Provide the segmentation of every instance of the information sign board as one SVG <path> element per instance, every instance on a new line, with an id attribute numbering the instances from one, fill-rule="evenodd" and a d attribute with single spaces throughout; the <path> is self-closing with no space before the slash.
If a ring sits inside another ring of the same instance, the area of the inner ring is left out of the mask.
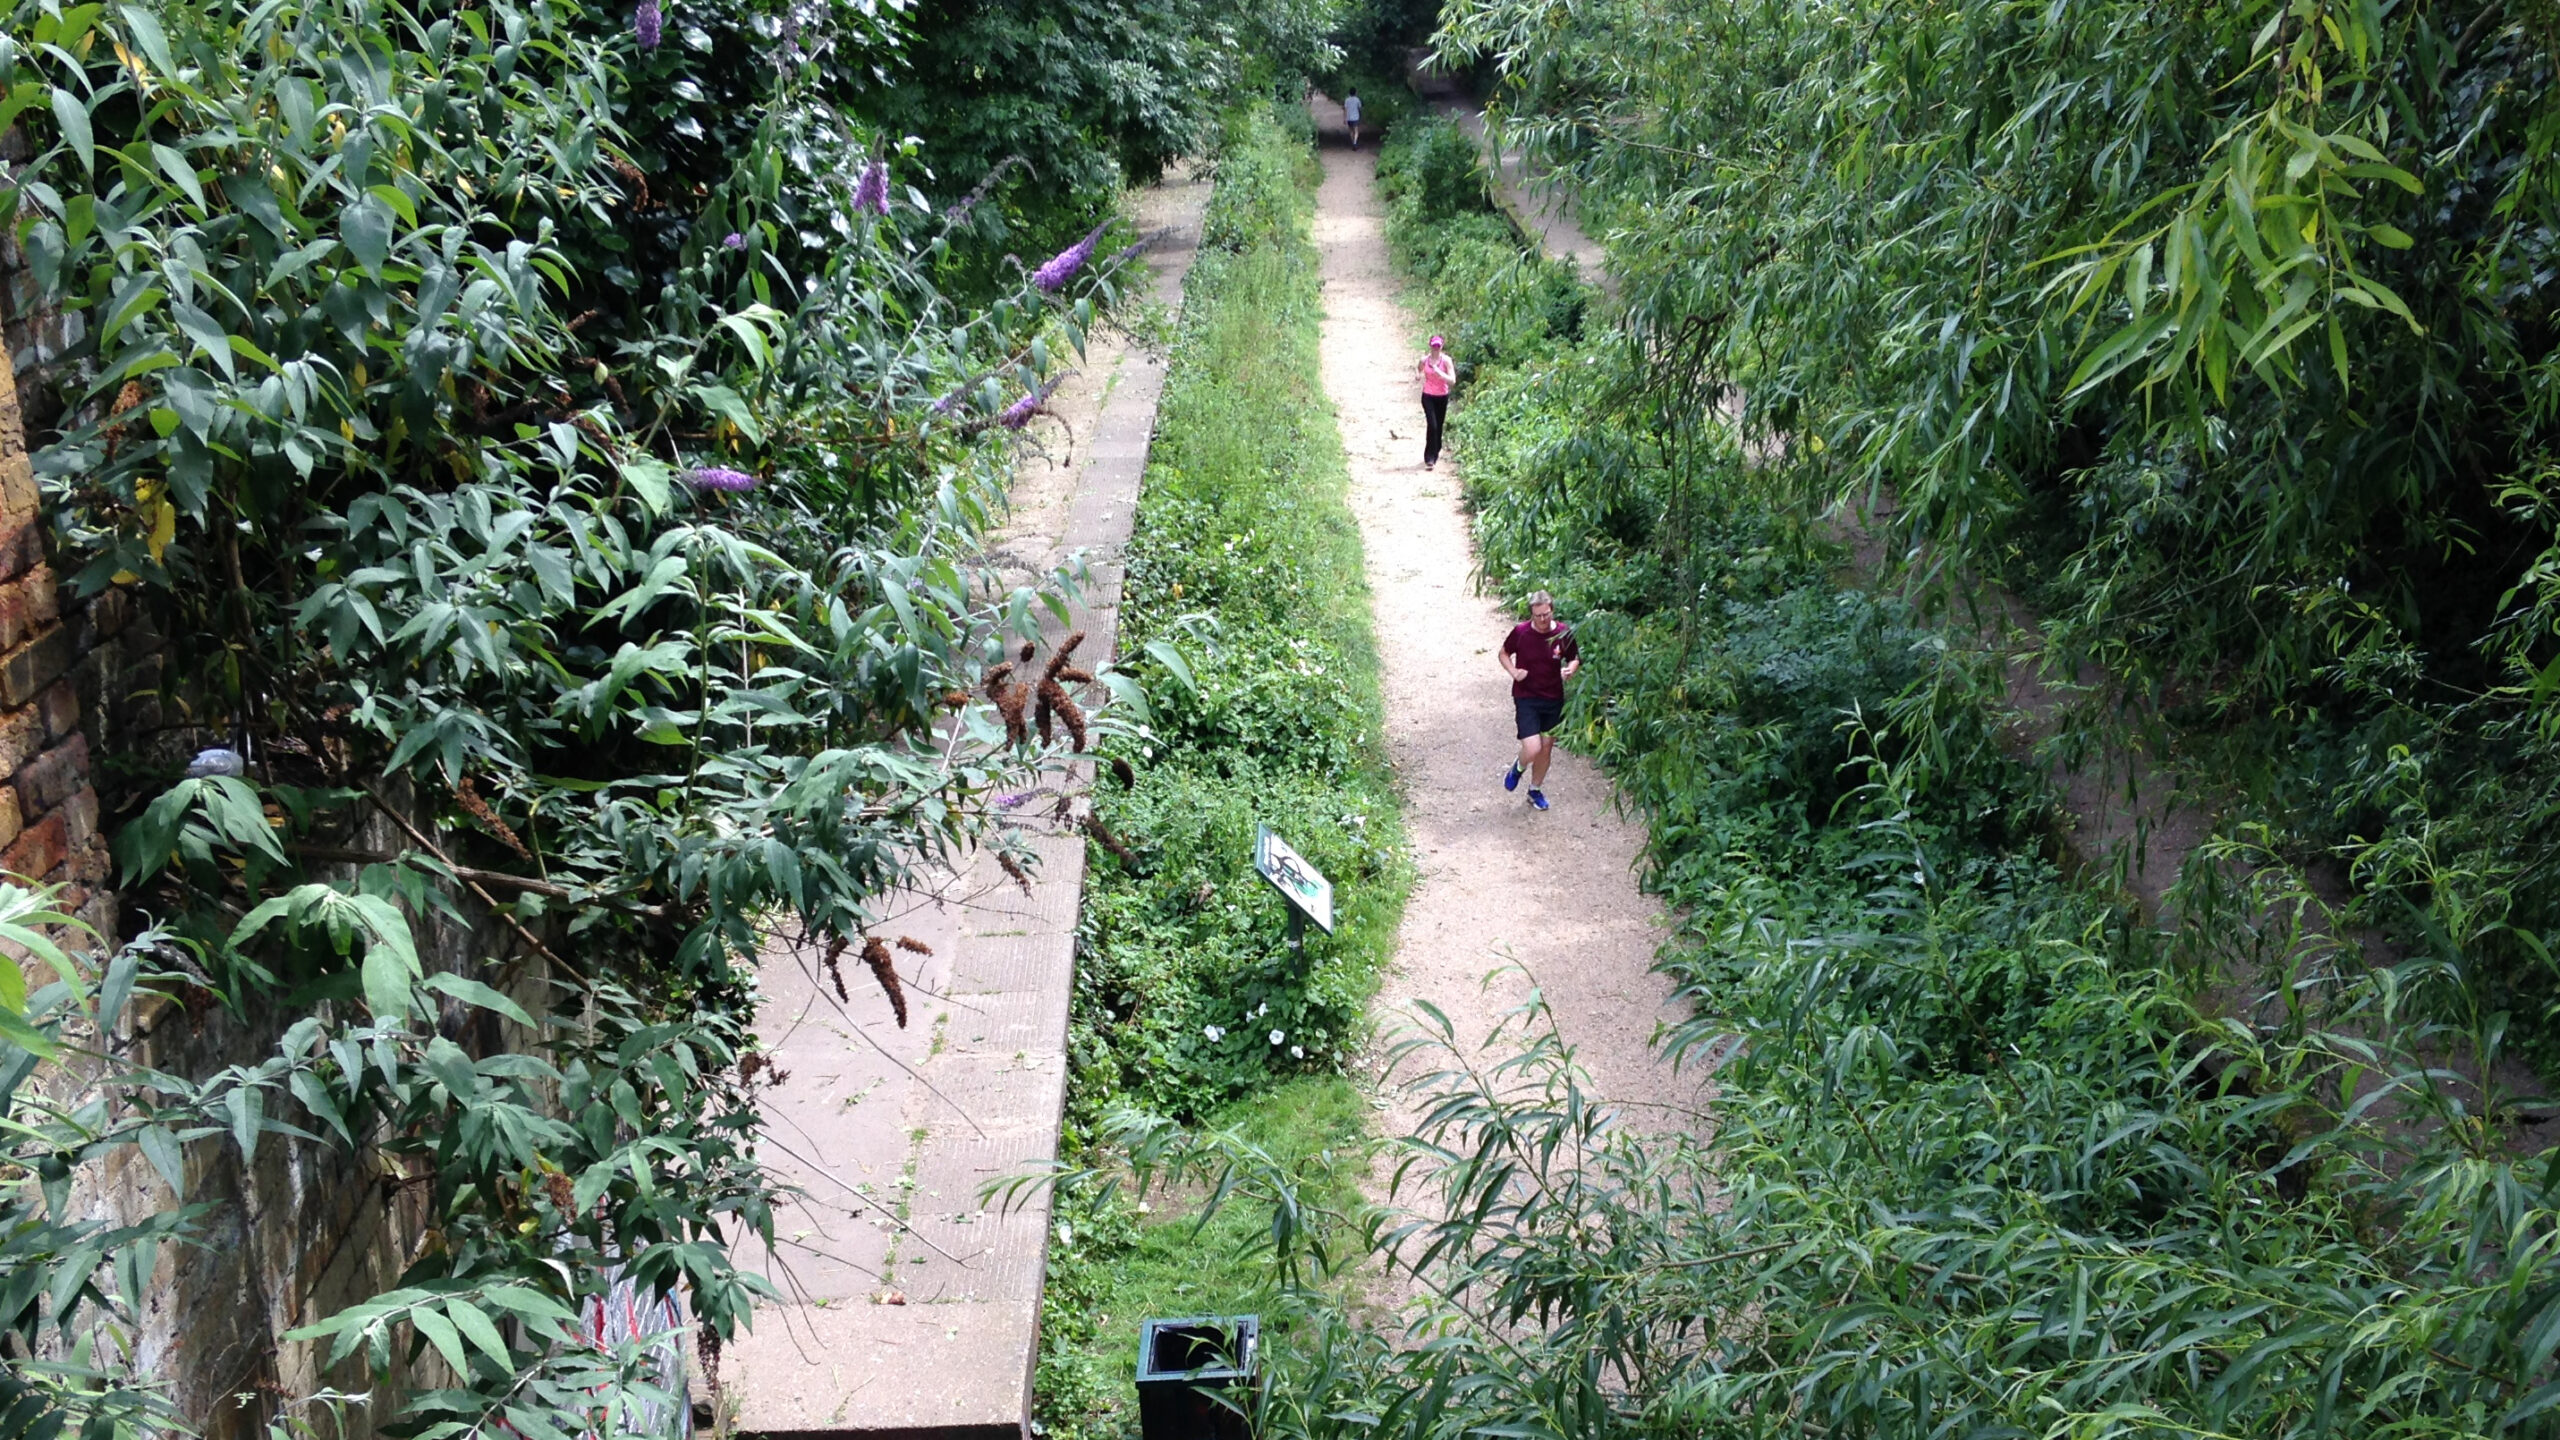
<path id="1" fill-rule="evenodd" d="M 1258 828 L 1254 859 L 1256 871 L 1282 893 L 1296 910 L 1329 934 L 1333 931 L 1333 888 L 1329 880 L 1266 825 Z"/>

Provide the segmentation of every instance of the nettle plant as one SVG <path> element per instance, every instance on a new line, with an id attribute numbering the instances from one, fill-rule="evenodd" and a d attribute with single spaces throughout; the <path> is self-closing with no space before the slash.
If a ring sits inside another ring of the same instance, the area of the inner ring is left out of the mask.
<path id="1" fill-rule="evenodd" d="M 711 1340 L 734 1333 L 764 1285 L 729 1258 L 740 1232 L 770 1233 L 770 1185 L 753 1159 L 752 957 L 777 930 L 858 937 L 875 898 L 915 869 L 1009 837 L 991 802 L 1061 760 L 971 702 L 982 668 L 1062 605 L 1071 576 L 1006 591 L 971 565 L 1000 492 L 1007 434 L 1029 423 L 1112 292 L 1099 234 L 973 305 L 930 285 L 958 217 L 928 210 L 833 98 L 895 38 L 866 8 L 722 4 L 610 14 L 555 4 L 194 3 L 70 7 L 19 4 L 0 40 L 0 116 L 38 144 L 0 201 L 44 302 L 79 320 L 80 342 L 46 369 L 62 418 L 37 451 L 59 565 L 83 594 L 131 586 L 168 638 L 166 749 L 105 799 L 129 898 L 166 921 L 108 971 L 273 1022 L 282 1037 L 266 1067 L 214 1083 L 98 1061 L 119 1093 L 221 1118 L 116 1132 L 180 1182 L 179 1142 L 221 1135 L 248 1151 L 272 1131 L 407 1157 L 430 1178 L 435 1236 L 398 1291 L 307 1332 L 385 1373 L 432 1349 L 450 1384 L 409 1398 L 422 1434 L 574 1432 L 589 1423 L 543 1399 L 613 1380 L 564 1350 L 566 1315 L 619 1278 L 684 1297 Z M 28 1122 L 12 1129 L 20 1176 L 47 1175 L 97 1152 Z M 49 1324 L 73 1332 L 65 1286 L 127 1240 L 90 1235 L 50 1272 Z M 504 938 L 466 974 L 429 973 L 432 930 Z M 109 1414 L 66 1381 L 30 1403 L 95 1430 Z M 205 743 L 246 758 L 179 777 L 178 760 Z M 1110 672 L 1124 714 L 1144 701 Z"/>

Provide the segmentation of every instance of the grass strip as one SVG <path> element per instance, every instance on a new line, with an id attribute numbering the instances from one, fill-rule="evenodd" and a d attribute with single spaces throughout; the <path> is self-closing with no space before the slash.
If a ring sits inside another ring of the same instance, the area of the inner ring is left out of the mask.
<path id="1" fill-rule="evenodd" d="M 1410 875 L 1384 750 L 1380 691 L 1361 552 L 1338 431 L 1319 379 L 1319 263 L 1308 233 L 1317 171 L 1304 125 L 1258 110 L 1228 117 L 1200 256 L 1190 277 L 1131 546 L 1122 614 L 1123 651 L 1155 700 L 1142 734 L 1115 749 L 1136 783 L 1103 797 L 1080 926 L 1065 1155 L 1106 1174 L 1119 1163 L 1108 1142 L 1110 1116 L 1132 1109 L 1228 1131 L 1278 1162 L 1308 1194 L 1353 1204 L 1368 1102 L 1341 1072 L 1366 1039 L 1366 1008 L 1391 947 Z M 1048 1436 L 1118 1436 L 1134 1426 L 1135 1330 L 1144 1317 L 1251 1312 L 1267 1293 L 1250 1241 L 1269 1215 L 1231 1204 L 1198 1232 L 1185 1199 L 1157 1194 L 1150 1209 L 1124 1188 L 1087 1182 L 1062 1192 L 1052 1242 L 1037 1393 L 1038 1421 Z M 1269 824 L 1335 883 L 1336 933 L 1308 932 L 1302 958 L 1285 945 L 1285 904 L 1251 869 L 1256 827 Z"/>

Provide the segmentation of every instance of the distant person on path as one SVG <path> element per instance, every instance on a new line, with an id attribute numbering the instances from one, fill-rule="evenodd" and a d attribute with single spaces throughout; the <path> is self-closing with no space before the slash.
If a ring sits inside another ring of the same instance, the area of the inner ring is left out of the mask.
<path id="1" fill-rule="evenodd" d="M 1560 721 L 1565 700 L 1565 682 L 1579 670 L 1581 659 L 1571 628 L 1557 621 L 1553 597 L 1543 589 L 1529 596 L 1527 620 L 1512 629 L 1496 656 L 1512 683 L 1520 753 L 1503 778 L 1505 791 L 1516 791 L 1525 771 L 1530 782 L 1529 803 L 1540 812 L 1550 808 L 1542 786 L 1555 749 L 1550 733 Z"/>
<path id="2" fill-rule="evenodd" d="M 1453 360 L 1445 353 L 1443 336 L 1430 336 L 1428 354 L 1416 365 L 1422 388 L 1422 405 L 1426 420 L 1424 469 L 1432 470 L 1441 451 L 1448 400 L 1456 372 Z"/>
<path id="3" fill-rule="evenodd" d="M 1359 144 L 1362 119 L 1362 102 L 1355 89 L 1346 96 L 1343 107 L 1349 133 L 1350 147 L 1356 150 Z"/>

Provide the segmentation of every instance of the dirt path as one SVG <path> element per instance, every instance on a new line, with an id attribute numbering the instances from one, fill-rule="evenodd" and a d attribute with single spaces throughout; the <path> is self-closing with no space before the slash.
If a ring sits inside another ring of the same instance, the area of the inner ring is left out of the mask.
<path id="1" fill-rule="evenodd" d="M 1649 1044 L 1658 1022 L 1675 1018 L 1669 981 L 1649 968 L 1664 934 L 1657 905 L 1639 891 L 1635 870 L 1643 828 L 1615 812 L 1609 782 L 1582 756 L 1560 755 L 1545 787 L 1556 808 L 1539 814 L 1499 782 L 1516 749 L 1507 684 L 1492 653 L 1512 621 L 1472 588 L 1472 546 L 1450 460 L 1433 473 L 1421 468 L 1419 391 L 1411 375 L 1423 338 L 1398 300 L 1373 179 L 1374 150 L 1346 148 L 1338 109 L 1317 101 L 1325 173 L 1315 223 L 1324 283 L 1323 381 L 1336 409 L 1350 469 L 1352 505 L 1362 529 L 1382 664 L 1390 744 L 1420 874 L 1402 921 L 1395 964 L 1377 1002 L 1382 1031 L 1408 1022 L 1419 999 L 1439 1006 L 1471 1047 L 1529 995 L 1533 976 L 1600 1097 L 1623 1107 L 1639 1129 L 1686 1126 L 1700 1087 L 1659 1060 Z M 1410 1126 L 1409 1098 L 1390 1088 L 1391 1120 Z"/>

